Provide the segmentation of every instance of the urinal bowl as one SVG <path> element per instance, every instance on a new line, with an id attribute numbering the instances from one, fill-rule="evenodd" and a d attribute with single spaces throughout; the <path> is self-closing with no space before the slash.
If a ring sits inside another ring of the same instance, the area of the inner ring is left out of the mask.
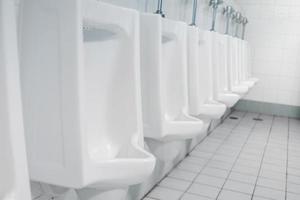
<path id="1" fill-rule="evenodd" d="M 217 120 L 221 118 L 224 114 L 226 111 L 227 106 L 223 104 L 215 101 L 211 101 L 208 103 L 204 104 L 200 106 L 199 106 L 197 111 L 194 115 L 201 119 L 202 118 L 207 118 L 213 120 Z"/>
<path id="2" fill-rule="evenodd" d="M 243 97 L 248 93 L 249 89 L 249 87 L 245 85 L 235 85 L 237 86 L 232 86 L 231 89 L 231 91 L 241 96 L 242 97 Z"/>
<path id="3" fill-rule="evenodd" d="M 221 93 L 217 94 L 217 100 L 220 102 L 225 104 L 228 108 L 232 108 L 240 99 L 241 98 L 240 95 L 232 93 L 222 93 L 220 94 Z"/>
<path id="4" fill-rule="evenodd" d="M 65 187 L 78 189 L 87 188 L 95 188 L 100 191 L 126 187 L 144 181 L 152 172 L 155 165 L 155 157 L 143 149 L 143 136 L 141 110 L 139 60 L 139 29 L 138 12 L 130 9 L 122 8 L 92 0 L 80 1 L 55 0 L 51 1 L 28 0 L 23 6 L 21 33 L 21 53 L 22 63 L 21 67 L 22 93 L 25 107 L 24 114 L 30 169 L 32 180 Z"/>

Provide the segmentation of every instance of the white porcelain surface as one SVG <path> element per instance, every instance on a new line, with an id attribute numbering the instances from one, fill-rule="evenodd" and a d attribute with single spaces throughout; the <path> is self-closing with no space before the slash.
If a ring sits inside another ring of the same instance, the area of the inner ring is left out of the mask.
<path id="1" fill-rule="evenodd" d="M 21 74 L 26 134 L 31 178 L 34 180 L 67 187 L 77 188 L 88 187 L 114 188 L 140 183 L 151 174 L 155 163 L 154 157 L 143 149 L 143 136 L 140 91 L 139 50 L 139 28 L 138 13 L 133 10 L 118 7 L 92 0 L 82 1 L 55 0 L 51 1 L 29 0 L 22 6 L 21 47 L 21 56 L 22 66 Z"/>
<path id="2" fill-rule="evenodd" d="M 23 123 L 22 112 L 19 77 L 19 65 L 17 45 L 17 40 L 14 4 L 12 0 L 0 0 L 0 138 L 0 200 L 30 200 L 29 180 L 27 168 Z"/>
<path id="3" fill-rule="evenodd" d="M 225 104 L 226 106 L 230 108 L 234 106 L 239 100 L 241 96 L 229 90 L 229 86 L 228 77 L 229 79 L 228 70 L 228 41 L 226 36 L 219 33 L 213 32 L 212 31 L 213 36 L 212 41 L 213 46 L 212 53 L 214 76 L 215 87 L 215 91 L 216 99 L 221 102 Z"/>
<path id="4" fill-rule="evenodd" d="M 235 94 L 230 93 L 226 91 L 221 91 L 219 87 L 220 86 L 219 81 L 219 77 L 221 74 L 219 68 L 218 62 L 220 62 L 221 61 L 216 59 L 222 59 L 217 55 L 219 50 L 216 46 L 216 42 L 218 37 L 217 33 L 208 31 L 200 31 L 200 34 L 203 39 L 200 41 L 204 42 L 200 45 L 200 53 L 204 56 L 200 58 L 201 60 L 201 64 L 205 66 L 206 67 L 206 71 L 203 75 L 207 76 L 206 80 L 206 84 L 209 83 L 209 96 L 217 101 L 219 101 L 224 104 L 229 108 L 233 106 L 239 100 L 239 96 Z M 223 74 L 224 77 L 227 74 Z"/>
<path id="5" fill-rule="evenodd" d="M 243 75 L 244 75 L 242 79 L 243 83 L 252 87 L 260 80 L 256 79 L 258 78 L 252 77 L 252 73 L 251 56 L 251 50 L 249 42 L 244 40 L 243 43 L 243 58 L 242 56 L 243 62 L 244 71 Z"/>
<path id="6" fill-rule="evenodd" d="M 200 31 L 197 27 L 189 26 L 188 29 L 188 75 L 189 103 L 189 111 L 191 115 L 198 116 L 206 117 L 210 119 L 218 119 L 222 117 L 225 112 L 226 108 L 225 104 L 218 103 L 213 100 L 213 85 L 211 77 L 210 63 L 208 52 L 206 48 L 210 48 L 205 41 L 204 32 Z"/>
<path id="7" fill-rule="evenodd" d="M 192 138 L 200 134 L 203 126 L 203 122 L 196 118 L 189 116 L 188 112 L 187 69 L 187 63 L 186 28 L 186 24 L 182 22 L 178 22 L 162 18 L 158 15 L 152 14 L 141 14 L 141 71 L 143 107 L 144 133 L 146 137 L 163 141 Z"/>
<path id="8" fill-rule="evenodd" d="M 230 84 L 229 85 L 230 92 L 231 91 L 238 94 L 242 96 L 244 96 L 248 93 L 249 89 L 250 88 L 246 85 L 241 83 L 240 79 L 241 73 L 242 62 L 241 61 L 241 55 L 242 57 L 240 42 L 241 40 L 238 39 L 233 37 L 228 37 L 228 51 L 229 53 L 228 60 L 229 80 Z"/>

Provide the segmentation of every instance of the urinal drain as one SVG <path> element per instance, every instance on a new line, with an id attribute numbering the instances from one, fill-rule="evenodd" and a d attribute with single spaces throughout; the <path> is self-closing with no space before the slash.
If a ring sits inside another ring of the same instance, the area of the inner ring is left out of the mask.
<path id="1" fill-rule="evenodd" d="M 261 118 L 253 118 L 254 121 L 263 121 L 263 119 Z"/>
<path id="2" fill-rule="evenodd" d="M 239 118 L 235 116 L 230 116 L 229 119 L 236 120 L 240 119 Z"/>

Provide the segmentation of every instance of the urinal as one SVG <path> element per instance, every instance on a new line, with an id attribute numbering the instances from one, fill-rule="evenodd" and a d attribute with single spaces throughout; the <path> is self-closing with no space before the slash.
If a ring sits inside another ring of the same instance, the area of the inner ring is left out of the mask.
<path id="1" fill-rule="evenodd" d="M 218 41 L 219 36 L 217 33 L 208 31 L 203 31 L 199 34 L 203 35 L 203 43 L 204 44 L 200 45 L 200 50 L 206 52 L 206 57 L 202 59 L 207 61 L 202 61 L 208 69 L 209 73 L 207 74 L 209 75 L 212 82 L 211 84 L 212 86 L 212 98 L 224 104 L 229 108 L 233 107 L 237 102 L 239 100 L 239 96 L 235 94 L 227 92 L 228 91 L 221 91 L 220 87 L 220 83 L 219 77 L 222 76 L 226 77 L 226 74 L 221 74 L 219 68 L 224 66 L 219 67 L 219 63 L 221 59 L 219 56 L 219 47 L 217 47 L 219 42 Z M 218 62 L 217 59 L 220 59 Z"/>
<path id="2" fill-rule="evenodd" d="M 229 90 L 228 77 L 228 42 L 227 37 L 216 32 L 212 32 L 213 38 L 212 45 L 213 43 L 212 50 L 212 57 L 213 71 L 215 86 L 214 90 L 218 101 L 222 102 L 230 108 L 234 106 L 239 100 L 241 97 L 240 95 L 236 94 Z"/>
<path id="3" fill-rule="evenodd" d="M 249 88 L 249 91 L 254 85 L 254 81 L 253 83 L 245 80 L 246 74 L 247 73 L 246 70 L 246 57 L 245 52 L 246 54 L 245 44 L 244 40 L 237 38 L 238 48 L 238 58 L 237 56 L 238 62 L 238 80 L 240 85 L 243 85 Z"/>
<path id="4" fill-rule="evenodd" d="M 240 51 L 239 40 L 236 38 L 228 36 L 228 60 L 229 80 L 229 90 L 235 93 L 240 95 L 241 97 L 245 96 L 248 92 L 249 91 L 249 87 L 247 85 L 243 84 L 240 83 L 239 75 L 240 71 L 241 64 L 240 61 L 240 55 L 241 57 Z"/>
<path id="5" fill-rule="evenodd" d="M 164 19 L 160 15 L 152 14 L 141 14 L 141 69 L 142 91 L 143 116 L 144 124 L 144 133 L 151 152 L 161 161 L 165 163 L 173 163 L 175 158 L 180 154 L 178 146 L 180 143 L 203 134 L 203 122 L 197 118 L 193 117 L 188 114 L 187 68 L 187 32 L 185 23 Z"/>
<path id="6" fill-rule="evenodd" d="M 162 18 L 158 15 L 152 14 L 141 14 L 141 65 L 142 93 L 144 128 L 144 136 L 162 141 L 168 141 L 178 139 L 188 139 L 193 137 L 200 133 L 203 125 L 202 121 L 193 117 L 188 114 L 187 84 L 186 53 L 186 23 L 174 21 Z"/>
<path id="7" fill-rule="evenodd" d="M 190 114 L 200 119 L 204 122 L 204 126 L 203 131 L 206 136 L 209 127 L 212 120 L 216 120 L 221 118 L 224 114 L 226 110 L 226 106 L 213 100 L 213 86 L 211 76 L 211 72 L 209 66 L 208 51 L 204 48 L 207 41 L 205 41 L 204 32 L 199 30 L 199 28 L 192 26 L 188 26 L 188 73 L 189 111 Z M 192 148 L 200 142 L 204 137 L 198 137 L 193 140 L 191 147 Z"/>
<path id="8" fill-rule="evenodd" d="M 8 0 L 0 0 L 0 138 L 0 200 L 31 200 L 29 185 L 29 180 L 27 168 L 27 162 L 25 148 L 25 142 L 23 124 L 19 77 L 19 69 L 17 43 L 16 25 L 14 1 Z"/>
<path id="9" fill-rule="evenodd" d="M 208 51 L 205 50 L 204 32 L 199 30 L 197 27 L 189 26 L 188 29 L 188 77 L 189 99 L 189 111 L 191 115 L 195 116 L 199 116 L 206 117 L 210 119 L 220 119 L 225 112 L 226 108 L 225 104 L 217 103 L 213 100 L 212 92 L 213 88 L 209 67 Z"/>
<path id="10" fill-rule="evenodd" d="M 143 138 L 140 87 L 139 54 L 139 30 L 138 11 L 118 7 L 92 0 L 81 1 L 77 0 L 28 0 L 22 6 L 21 45 L 21 75 L 26 135 L 29 159 L 30 173 L 33 180 L 70 188 L 87 188 L 106 189 L 124 187 L 144 181 L 153 171 L 155 163 L 155 157 L 143 149 Z M 94 199 L 103 199 L 99 197 Z"/>
<path id="11" fill-rule="evenodd" d="M 248 41 L 243 40 L 242 46 L 243 50 L 243 73 L 242 82 L 246 85 L 247 85 L 252 88 L 258 81 L 258 79 L 256 78 L 251 76 L 251 61 L 250 63 L 251 53 L 250 46 Z"/>

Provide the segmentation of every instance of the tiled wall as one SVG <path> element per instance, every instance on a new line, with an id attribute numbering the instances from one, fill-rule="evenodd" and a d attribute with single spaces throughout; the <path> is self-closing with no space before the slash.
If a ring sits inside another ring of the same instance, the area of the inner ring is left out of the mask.
<path id="1" fill-rule="evenodd" d="M 300 20 L 300 0 L 236 0 L 249 18 L 250 22 L 247 29 L 247 39 L 249 40 L 253 50 L 252 60 L 254 76 L 258 77 L 260 80 L 259 84 L 250 92 L 246 99 L 287 105 L 300 106 Z"/>

